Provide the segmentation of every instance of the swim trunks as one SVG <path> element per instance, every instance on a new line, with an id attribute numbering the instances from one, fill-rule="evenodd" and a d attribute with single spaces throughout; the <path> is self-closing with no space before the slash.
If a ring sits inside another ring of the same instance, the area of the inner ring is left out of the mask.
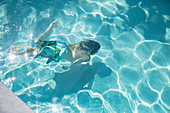
<path id="1" fill-rule="evenodd" d="M 63 59 L 64 59 L 65 55 L 66 56 L 68 49 L 68 47 L 66 43 L 55 41 L 42 41 L 44 42 L 41 46 L 37 46 L 40 48 L 40 51 L 35 58 L 39 56 L 46 58 L 48 58 L 48 61 L 46 62 L 47 64 L 52 61 L 54 61 L 58 62 Z"/>

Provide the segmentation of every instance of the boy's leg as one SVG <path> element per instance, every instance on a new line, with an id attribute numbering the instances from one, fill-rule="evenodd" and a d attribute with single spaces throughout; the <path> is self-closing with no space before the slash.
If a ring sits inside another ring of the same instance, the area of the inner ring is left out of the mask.
<path id="1" fill-rule="evenodd" d="M 22 46 L 18 47 L 20 46 L 16 46 L 14 47 L 10 47 L 10 48 L 5 50 L 4 53 L 5 54 L 14 53 L 14 52 L 19 50 L 23 47 Z"/>
<path id="2" fill-rule="evenodd" d="M 28 48 L 24 51 L 23 52 L 13 53 L 16 55 L 21 55 L 34 56 L 39 52 L 39 49 L 36 47 L 30 47 Z"/>
<path id="3" fill-rule="evenodd" d="M 41 45 L 45 42 L 42 41 L 49 36 L 53 28 L 55 23 L 57 23 L 57 20 L 56 20 L 52 22 L 45 32 L 41 34 L 36 38 L 34 42 L 39 45 Z"/>
<path id="4" fill-rule="evenodd" d="M 14 47 L 12 47 L 3 52 L 5 56 L 6 55 L 12 54 L 17 55 L 21 55 L 34 56 L 38 53 L 40 49 L 39 49 L 36 47 L 30 47 L 25 50 L 21 52 L 15 52 L 21 49 L 23 47 L 16 46 Z"/>

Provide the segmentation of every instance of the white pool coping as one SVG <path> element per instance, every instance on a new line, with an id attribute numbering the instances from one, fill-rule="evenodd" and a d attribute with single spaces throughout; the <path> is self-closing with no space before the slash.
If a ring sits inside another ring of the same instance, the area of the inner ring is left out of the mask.
<path id="1" fill-rule="evenodd" d="M 22 100 L 18 97 L 9 89 L 1 82 L 0 83 L 0 113 L 34 113 Z"/>

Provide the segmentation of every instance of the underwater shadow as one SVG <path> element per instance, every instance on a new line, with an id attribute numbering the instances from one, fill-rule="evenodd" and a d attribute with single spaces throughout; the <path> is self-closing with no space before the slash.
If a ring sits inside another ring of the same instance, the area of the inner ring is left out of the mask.
<path id="1" fill-rule="evenodd" d="M 94 76 L 97 74 L 98 76 L 103 77 L 109 76 L 111 74 L 112 70 L 103 63 L 99 62 L 95 62 L 97 63 L 93 63 L 93 65 L 88 64 L 84 65 L 81 65 L 77 64 L 72 67 L 69 71 L 62 73 L 56 73 L 54 79 L 56 83 L 57 84 L 54 92 L 53 97 L 58 97 L 60 99 L 65 95 L 78 92 L 79 90 L 86 89 L 90 89 L 93 83 Z M 87 87 L 83 87 L 86 86 L 87 84 Z"/>

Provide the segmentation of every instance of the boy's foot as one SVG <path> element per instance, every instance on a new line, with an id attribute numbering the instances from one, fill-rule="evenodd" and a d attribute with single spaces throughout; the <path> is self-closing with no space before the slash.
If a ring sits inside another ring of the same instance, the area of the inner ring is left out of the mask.
<path id="1" fill-rule="evenodd" d="M 57 23 L 57 19 L 51 23 L 54 23 L 52 24 Z"/>

